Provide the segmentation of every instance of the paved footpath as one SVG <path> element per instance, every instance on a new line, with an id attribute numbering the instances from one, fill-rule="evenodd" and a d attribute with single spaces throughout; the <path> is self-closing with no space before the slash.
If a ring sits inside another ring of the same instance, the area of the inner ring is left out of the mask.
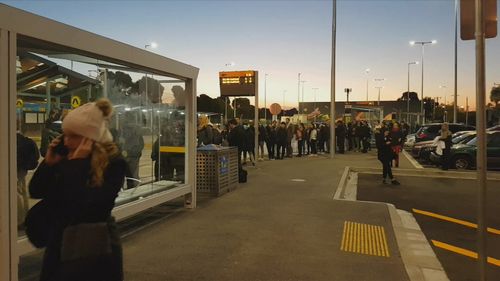
<path id="1" fill-rule="evenodd" d="M 379 167 L 374 154 L 351 153 L 344 155 L 338 155 L 334 161 L 324 157 L 310 157 L 260 162 L 257 168 L 248 167 L 249 174 L 248 183 L 242 184 L 235 190 L 218 198 L 202 201 L 196 210 L 183 210 L 170 217 L 127 237 L 124 241 L 125 273 L 126 280 L 316 280 L 368 281 L 387 280 L 404 281 L 409 279 L 397 245 L 388 204 L 332 200 L 345 166 Z M 401 166 L 412 165 L 403 161 Z"/>

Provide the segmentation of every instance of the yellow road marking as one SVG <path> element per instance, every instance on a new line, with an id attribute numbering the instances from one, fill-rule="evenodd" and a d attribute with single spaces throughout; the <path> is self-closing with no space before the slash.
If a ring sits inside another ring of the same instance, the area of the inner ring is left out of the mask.
<path id="1" fill-rule="evenodd" d="M 465 249 L 448 244 L 439 241 L 433 240 L 431 240 L 434 245 L 435 246 L 455 253 L 469 257 L 474 259 L 478 259 L 478 254 L 475 252 Z M 494 265 L 499 266 L 500 266 L 500 260 L 491 257 L 487 257 L 487 262 Z"/>
<path id="2" fill-rule="evenodd" d="M 416 213 L 428 216 L 447 221 L 466 226 L 472 228 L 476 228 L 477 230 L 477 224 L 462 220 L 453 218 L 447 216 L 441 215 L 434 213 L 417 209 L 412 209 L 414 213 Z M 500 230 L 493 228 L 488 227 L 487 230 L 489 233 L 500 235 Z"/>
<path id="3" fill-rule="evenodd" d="M 345 221 L 344 226 L 340 249 L 343 251 L 364 254 L 369 255 L 389 257 L 389 251 L 384 228 L 380 226 L 364 224 L 355 222 Z"/>

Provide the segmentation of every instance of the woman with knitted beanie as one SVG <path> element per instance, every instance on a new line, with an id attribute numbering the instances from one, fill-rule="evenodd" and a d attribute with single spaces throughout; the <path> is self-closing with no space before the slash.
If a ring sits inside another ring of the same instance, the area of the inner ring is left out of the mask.
<path id="1" fill-rule="evenodd" d="M 45 158 L 34 174 L 29 187 L 31 198 L 42 199 L 45 203 L 47 211 L 47 239 L 40 280 L 105 280 L 110 281 L 123 280 L 122 257 L 122 250 L 114 219 L 111 214 L 117 196 L 124 182 L 126 167 L 126 162 L 121 156 L 108 128 L 108 121 L 112 113 L 112 106 L 108 99 L 101 99 L 96 102 L 88 103 L 69 112 L 62 124 L 63 136 L 56 139 L 50 144 Z"/>

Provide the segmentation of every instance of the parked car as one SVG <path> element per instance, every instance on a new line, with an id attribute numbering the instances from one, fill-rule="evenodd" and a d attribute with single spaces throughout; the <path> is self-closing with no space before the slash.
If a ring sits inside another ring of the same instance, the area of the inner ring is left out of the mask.
<path id="1" fill-rule="evenodd" d="M 432 140 L 437 136 L 438 136 L 441 129 L 442 123 L 433 123 L 431 124 L 426 124 L 424 125 L 417 131 L 415 139 L 415 143 L 421 142 L 424 141 Z M 449 128 L 452 133 L 455 133 L 461 131 L 466 131 L 475 130 L 475 127 L 468 125 L 454 123 L 450 123 Z"/>
<path id="2" fill-rule="evenodd" d="M 488 131 L 500 131 L 500 125 L 496 125 L 496 126 L 491 127 L 486 130 Z"/>
<path id="3" fill-rule="evenodd" d="M 415 134 L 411 134 L 407 135 L 407 136 L 403 146 L 404 150 L 411 151 L 413 147 L 415 144 Z"/>
<path id="4" fill-rule="evenodd" d="M 454 168 L 461 169 L 469 169 L 475 167 L 476 163 L 477 137 L 475 137 L 465 144 L 457 144 L 452 146 L 450 153 L 450 166 Z M 487 165 L 488 169 L 500 169 L 500 131 L 487 131 Z M 436 163 L 440 163 L 440 156 L 435 153 L 431 153 L 430 158 L 431 162 Z"/>
<path id="5" fill-rule="evenodd" d="M 436 150 L 436 144 L 434 140 L 430 141 L 419 142 L 415 145 L 412 150 L 412 156 L 415 158 L 419 158 L 423 161 L 426 162 L 430 161 L 430 154 Z M 463 131 L 452 134 L 452 143 L 455 144 L 466 143 L 474 138 L 476 135 L 475 131 Z"/>

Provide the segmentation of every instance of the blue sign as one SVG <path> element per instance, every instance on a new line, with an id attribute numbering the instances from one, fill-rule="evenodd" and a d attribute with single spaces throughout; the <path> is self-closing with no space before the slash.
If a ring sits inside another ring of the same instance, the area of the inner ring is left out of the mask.
<path id="1" fill-rule="evenodd" d="M 224 175 L 228 173 L 229 169 L 228 157 L 226 156 L 220 156 L 219 160 L 220 174 L 220 175 Z"/>

